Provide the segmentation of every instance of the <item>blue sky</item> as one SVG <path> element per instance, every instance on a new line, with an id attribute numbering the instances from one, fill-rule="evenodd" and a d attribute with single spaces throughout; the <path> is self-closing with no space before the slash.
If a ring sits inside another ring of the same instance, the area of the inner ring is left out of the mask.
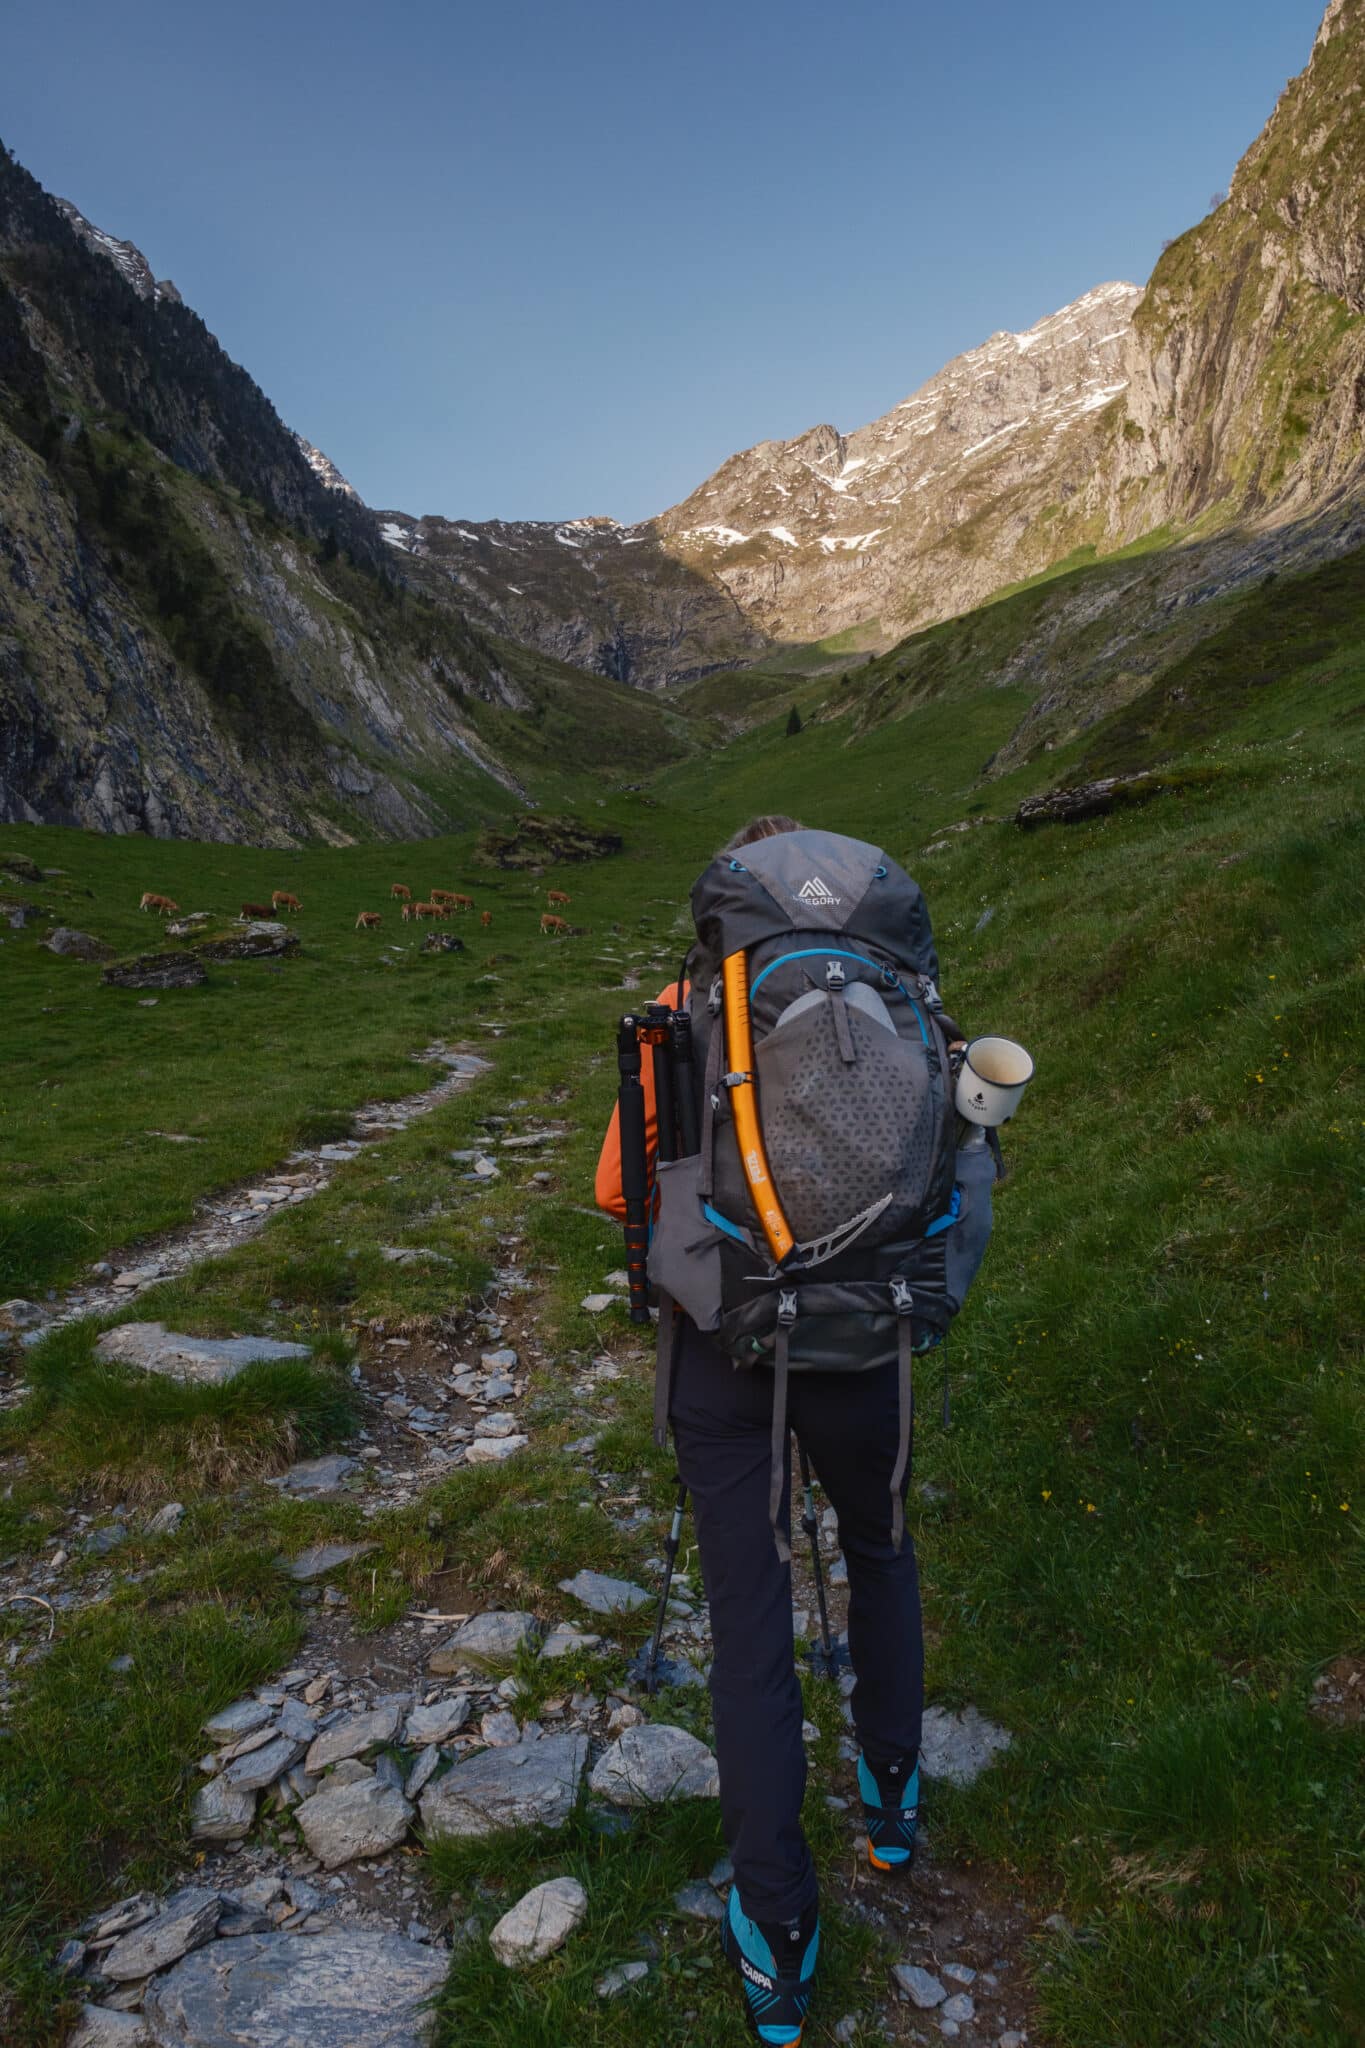
<path id="1" fill-rule="evenodd" d="M 390 10 L 346 0 L 237 0 L 232 8 L 155 0 L 50 0 L 8 13 L 0 88 L 0 136 L 47 187 L 144 249 L 294 425 L 324 448 L 374 506 L 475 517 L 644 516 L 678 500 L 733 450 L 827 420 L 846 430 L 882 413 L 955 354 L 1003 327 L 1022 328 L 1105 279 L 1145 279 L 1164 241 L 1197 220 L 1308 55 L 1324 0 L 1148 0 L 1139 11 L 1080 0 L 980 0 L 969 8 L 922 0 L 692 0 L 690 5 L 415 0 Z"/>

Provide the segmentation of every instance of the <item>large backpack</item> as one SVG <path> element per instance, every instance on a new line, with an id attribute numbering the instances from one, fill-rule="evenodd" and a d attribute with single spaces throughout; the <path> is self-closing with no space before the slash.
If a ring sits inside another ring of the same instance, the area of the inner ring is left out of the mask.
<path id="1" fill-rule="evenodd" d="M 665 1442 L 676 1340 L 675 1303 L 741 1366 L 774 1369 L 772 1523 L 780 1554 L 789 1554 L 778 1524 L 787 1462 L 787 1376 L 794 1371 L 860 1372 L 898 1361 L 900 1391 L 899 1444 L 892 1484 L 894 1541 L 902 1537 L 902 1493 L 911 1437 L 913 1356 L 942 1342 L 980 1263 L 991 1228 L 991 1193 L 998 1155 L 979 1141 L 956 1147 L 952 1076 L 937 989 L 938 966 L 927 909 L 917 884 L 878 847 L 828 832 L 799 830 L 757 841 L 712 860 L 691 891 L 697 938 L 688 959 L 700 1150 L 660 1165 L 648 1270 L 660 1298 L 656 1437 Z"/>

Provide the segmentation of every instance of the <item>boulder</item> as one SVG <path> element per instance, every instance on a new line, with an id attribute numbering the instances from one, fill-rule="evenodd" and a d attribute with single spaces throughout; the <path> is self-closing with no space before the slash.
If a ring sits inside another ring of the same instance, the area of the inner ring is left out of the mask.
<path id="1" fill-rule="evenodd" d="M 43 1320 L 43 1312 L 39 1305 L 22 1297 L 14 1297 L 0 1304 L 0 1330 L 22 1331 L 36 1328 Z"/>
<path id="2" fill-rule="evenodd" d="M 249 1833 L 254 1821 L 257 1801 L 256 1791 L 236 1787 L 222 1775 L 207 1781 L 196 1794 L 191 1809 L 191 1833 L 196 1840 L 223 1842 L 241 1840 Z"/>
<path id="3" fill-rule="evenodd" d="M 390 1703 L 348 1715 L 316 1736 L 308 1750 L 304 1765 L 305 1771 L 315 1775 L 344 1759 L 360 1757 L 367 1752 L 394 1742 L 397 1738 L 402 1710 L 397 1704 Z"/>
<path id="4" fill-rule="evenodd" d="M 521 1898 L 491 1929 L 488 1942 L 495 1956 L 508 1968 L 526 1967 L 541 1961 L 560 1948 L 585 1917 L 589 1906 L 586 1892 L 579 1881 L 566 1876 L 543 1882 Z"/>
<path id="5" fill-rule="evenodd" d="M 604 1753 L 590 1775 L 591 1790 L 621 1806 L 640 1806 L 684 1798 L 717 1796 L 719 1787 L 716 1760 L 704 1744 L 682 1729 L 657 1723 L 627 1729 Z"/>
<path id="6" fill-rule="evenodd" d="M 44 871 L 28 856 L 18 852 L 0 853 L 0 870 L 29 883 L 41 883 L 44 879 Z"/>
<path id="7" fill-rule="evenodd" d="M 480 1836 L 527 1825 L 556 1828 L 564 1824 L 575 1804 L 588 1750 L 587 1736 L 578 1729 L 503 1748 L 490 1749 L 457 1763 L 451 1771 L 427 1787 L 421 1799 L 422 1820 L 429 1836 Z"/>
<path id="8" fill-rule="evenodd" d="M 527 1435 L 518 1433 L 499 1436 L 476 1436 L 466 1449 L 465 1462 L 471 1464 L 503 1462 L 527 1446 L 529 1439 Z"/>
<path id="9" fill-rule="evenodd" d="M 159 1323 L 134 1322 L 120 1325 L 100 1335 L 95 1349 L 101 1358 L 193 1384 L 218 1385 L 231 1381 L 250 1364 L 287 1359 L 307 1359 L 312 1355 L 307 1345 L 254 1336 L 241 1336 L 225 1339 L 208 1339 L 168 1331 Z"/>
<path id="10" fill-rule="evenodd" d="M 537 1630 L 535 1618 L 531 1614 L 509 1611 L 495 1611 L 473 1616 L 430 1656 L 429 1668 L 434 1675 L 446 1675 L 467 1664 L 485 1668 L 495 1668 L 512 1664 L 522 1644 L 534 1640 Z"/>
<path id="11" fill-rule="evenodd" d="M 382 1783 L 372 1774 L 366 1773 L 346 1784 L 330 1780 L 297 1807 L 295 1814 L 311 1853 L 329 1870 L 359 1858 L 380 1855 L 403 1841 L 415 1812 L 398 1787 Z"/>
<path id="12" fill-rule="evenodd" d="M 154 1916 L 115 1941 L 101 1960 L 102 1975 L 116 1982 L 134 1981 L 163 1969 L 212 1938 L 223 1904 L 217 1892 L 191 1885 L 171 1895 Z"/>
<path id="13" fill-rule="evenodd" d="M 430 2002 L 444 1981 L 449 1958 L 442 1950 L 389 1933 L 352 1929 L 302 1938 L 282 1933 L 248 1935 L 224 1940 L 185 1959 L 148 1989 L 144 2014 L 153 2048 L 325 2048 L 426 2048 L 435 2024 Z"/>
<path id="14" fill-rule="evenodd" d="M 960 1786 L 970 1785 L 991 1763 L 995 1755 L 1011 1745 L 1011 1734 L 984 1717 L 974 1705 L 955 1712 L 938 1707 L 927 1708 L 923 1716 L 919 1766 L 926 1776 L 941 1778 Z"/>
<path id="15" fill-rule="evenodd" d="M 114 960 L 115 948 L 87 933 L 72 928 L 56 927 L 41 944 L 51 953 L 85 962 L 102 962 Z"/>
<path id="16" fill-rule="evenodd" d="M 652 1597 L 648 1592 L 632 1583 L 584 1568 L 572 1578 L 559 1581 L 559 1587 L 593 1612 L 608 1615 L 631 1612 L 650 1603 Z"/>
<path id="17" fill-rule="evenodd" d="M 1143 803 L 1166 792 L 1168 785 L 1150 771 L 1123 777 L 1112 777 L 1049 792 L 1022 800 L 1014 818 L 1018 826 L 1026 829 L 1050 822 L 1073 823 L 1108 813 L 1117 808 Z"/>
<path id="18" fill-rule="evenodd" d="M 464 941 L 455 934 L 429 932 L 423 940 L 420 950 L 423 954 L 451 954 L 464 952 Z"/>
<path id="19" fill-rule="evenodd" d="M 106 966 L 101 978 L 106 985 L 132 990 L 187 988 L 201 985 L 207 977 L 201 962 L 190 952 L 170 950 L 142 955 Z"/>

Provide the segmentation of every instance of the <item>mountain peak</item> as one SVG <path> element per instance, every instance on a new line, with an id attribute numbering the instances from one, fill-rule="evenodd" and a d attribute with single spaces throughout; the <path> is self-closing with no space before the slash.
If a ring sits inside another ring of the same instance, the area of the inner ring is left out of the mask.
<path id="1" fill-rule="evenodd" d="M 294 440 L 307 461 L 314 474 L 327 489 L 352 500 L 359 504 L 361 500 L 359 494 L 325 453 L 313 445 L 301 434 L 291 429 Z"/>
<path id="2" fill-rule="evenodd" d="M 130 241 L 112 236 L 96 226 L 70 201 L 55 197 L 54 204 L 86 245 L 95 253 L 109 260 L 141 298 L 159 304 L 164 301 L 178 305 L 183 303 L 180 292 L 170 280 L 157 280 L 142 250 Z"/>

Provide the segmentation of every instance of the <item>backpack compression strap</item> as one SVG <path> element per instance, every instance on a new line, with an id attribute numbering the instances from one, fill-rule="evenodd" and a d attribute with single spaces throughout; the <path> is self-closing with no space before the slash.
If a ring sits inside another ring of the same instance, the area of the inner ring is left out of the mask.
<path id="1" fill-rule="evenodd" d="M 907 1282 L 896 1278 L 891 1284 L 894 1305 L 897 1313 L 898 1355 L 898 1429 L 897 1454 L 891 1480 L 892 1508 L 892 1539 L 895 1553 L 901 1553 L 904 1534 L 903 1490 L 910 1451 L 913 1404 L 913 1293 Z"/>
<path id="2" fill-rule="evenodd" d="M 778 1317 L 775 1338 L 773 1404 L 770 1474 L 769 1520 L 779 1561 L 789 1565 L 791 1557 L 790 1547 L 780 1522 L 782 1501 L 789 1467 L 789 1434 L 787 1417 L 790 1332 L 797 1318 L 797 1295 L 795 1290 L 780 1289 L 778 1300 Z"/>
<path id="3" fill-rule="evenodd" d="M 794 1249 L 795 1241 L 773 1184 L 759 1118 L 753 1068 L 753 1046 L 745 954 L 741 951 L 729 955 L 723 962 L 724 1011 L 729 1088 L 739 1150 L 749 1192 L 776 1265 L 780 1267 Z"/>

